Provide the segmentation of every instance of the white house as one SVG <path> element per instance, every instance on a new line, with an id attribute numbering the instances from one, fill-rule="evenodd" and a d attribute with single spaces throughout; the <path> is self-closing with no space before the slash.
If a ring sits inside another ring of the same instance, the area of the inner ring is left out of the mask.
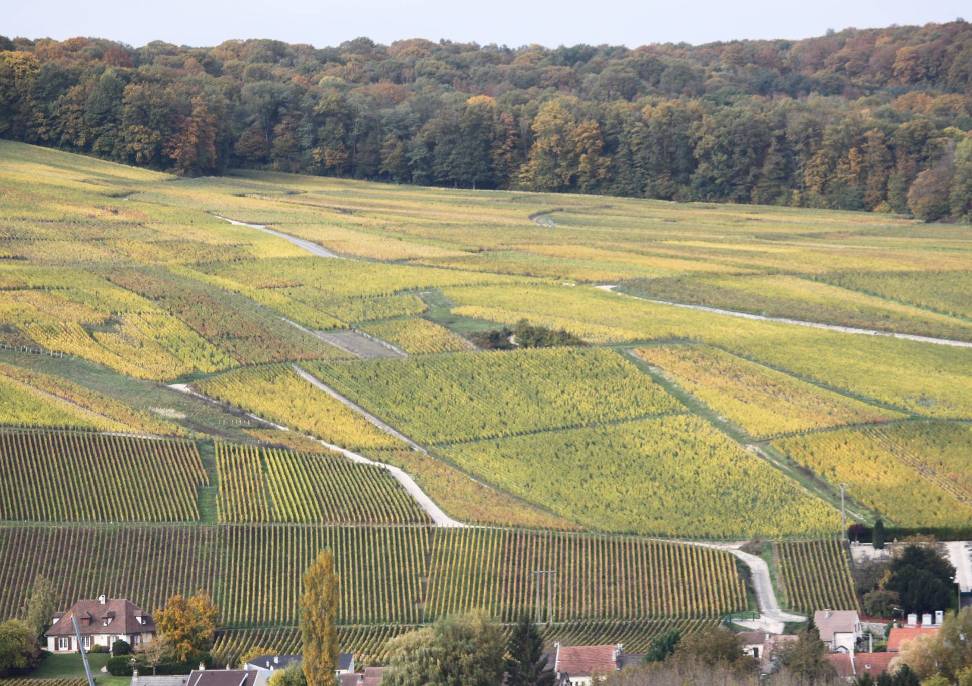
<path id="1" fill-rule="evenodd" d="M 47 649 L 53 653 L 78 652 L 79 648 L 75 634 L 72 618 L 77 618 L 83 648 L 87 651 L 96 645 L 110 648 L 115 641 L 120 639 L 129 643 L 133 648 L 154 639 L 156 632 L 155 624 L 151 617 L 126 599 L 110 599 L 102 595 L 96 600 L 78 600 L 68 611 L 53 618 L 53 625 L 46 633 Z"/>
<path id="2" fill-rule="evenodd" d="M 863 637 L 863 628 L 858 613 L 852 610 L 821 610 L 814 613 L 814 623 L 818 630 L 820 638 L 832 653 L 839 652 L 854 653 L 857 641 Z"/>

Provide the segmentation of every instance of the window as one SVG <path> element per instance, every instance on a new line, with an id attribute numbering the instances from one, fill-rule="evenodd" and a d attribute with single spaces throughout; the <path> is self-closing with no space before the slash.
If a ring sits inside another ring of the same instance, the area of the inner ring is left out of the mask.
<path id="1" fill-rule="evenodd" d="M 90 649 L 92 641 L 91 636 L 87 635 L 82 637 L 82 644 L 85 650 L 86 650 Z"/>
<path id="2" fill-rule="evenodd" d="M 59 637 L 57 647 L 58 650 L 70 650 L 71 645 L 70 641 L 70 637 Z"/>

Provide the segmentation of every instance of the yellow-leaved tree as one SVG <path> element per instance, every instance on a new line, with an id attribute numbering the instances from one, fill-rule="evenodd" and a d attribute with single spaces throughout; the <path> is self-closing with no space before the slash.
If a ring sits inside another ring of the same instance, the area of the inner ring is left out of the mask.
<path id="1" fill-rule="evenodd" d="M 303 652 L 303 669 L 308 686 L 331 686 L 335 683 L 338 643 L 335 624 L 337 615 L 339 580 L 334 568 L 333 556 L 329 550 L 322 550 L 304 574 L 300 610 L 300 624 Z"/>
<path id="2" fill-rule="evenodd" d="M 194 596 L 186 597 L 179 594 L 171 596 L 163 609 L 156 611 L 156 625 L 161 638 L 172 651 L 175 658 L 181 662 L 199 659 L 202 653 L 208 652 L 213 645 L 219 615 L 219 611 L 206 591 L 199 590 Z"/>

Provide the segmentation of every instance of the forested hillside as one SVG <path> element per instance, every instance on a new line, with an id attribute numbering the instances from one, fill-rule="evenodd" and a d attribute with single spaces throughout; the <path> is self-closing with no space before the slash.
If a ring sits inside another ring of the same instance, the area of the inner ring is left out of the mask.
<path id="1" fill-rule="evenodd" d="M 191 175 L 218 173 L 230 167 L 255 167 L 329 175 L 449 186 L 585 192 L 680 200 L 702 200 L 910 212 L 923 219 L 972 219 L 972 24 L 960 20 L 950 24 L 844 31 L 806 40 L 744 41 L 696 46 L 666 44 L 636 48 L 579 45 L 554 49 L 404 40 L 385 47 L 362 37 L 328 49 L 263 40 L 229 41 L 213 48 L 189 48 L 154 42 L 140 48 L 87 37 L 62 41 L 0 38 L 0 136 L 93 154 L 108 159 Z"/>

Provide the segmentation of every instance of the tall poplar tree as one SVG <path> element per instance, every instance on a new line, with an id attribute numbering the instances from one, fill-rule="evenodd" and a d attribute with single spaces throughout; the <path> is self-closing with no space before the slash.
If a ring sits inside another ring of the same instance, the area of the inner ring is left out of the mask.
<path id="1" fill-rule="evenodd" d="M 338 643 L 335 625 L 338 601 L 339 579 L 335 572 L 332 553 L 323 549 L 305 573 L 303 579 L 304 589 L 300 605 L 300 626 L 303 649 L 303 669 L 308 686 L 332 686 L 335 682 L 338 652 Z"/>

